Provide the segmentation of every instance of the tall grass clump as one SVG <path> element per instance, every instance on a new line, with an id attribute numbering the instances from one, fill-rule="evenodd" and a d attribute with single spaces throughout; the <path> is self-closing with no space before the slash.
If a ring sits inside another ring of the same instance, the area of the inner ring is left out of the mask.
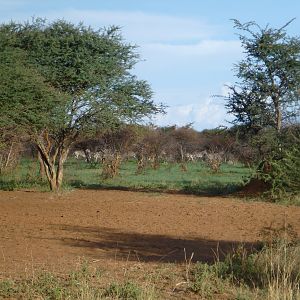
<path id="1" fill-rule="evenodd" d="M 285 238 L 266 243 L 260 251 L 256 251 L 249 253 L 243 245 L 239 247 L 230 254 L 225 257 L 224 261 L 218 261 L 211 265 L 200 263 L 196 264 L 192 273 L 193 276 L 190 285 L 190 290 L 198 294 L 205 299 L 213 299 L 218 294 L 226 292 L 236 299 L 258 299 L 281 300 L 296 300 L 300 299 L 300 245 L 299 241 L 291 241 Z"/>
<path id="2" fill-rule="evenodd" d="M 264 266 L 264 284 L 267 290 L 268 299 L 281 300 L 287 300 L 300 299 L 300 245 L 288 245 L 286 242 L 282 241 L 268 248 L 263 251 L 261 259 L 263 260 Z"/>
<path id="3" fill-rule="evenodd" d="M 224 292 L 229 284 L 229 280 L 222 276 L 223 270 L 222 270 L 225 265 L 221 263 L 216 263 L 212 265 L 207 264 L 198 262 L 195 266 L 191 272 L 192 277 L 189 285 L 190 290 L 195 293 L 199 294 L 202 298 L 207 299 L 212 299 L 217 294 L 225 293 Z"/>

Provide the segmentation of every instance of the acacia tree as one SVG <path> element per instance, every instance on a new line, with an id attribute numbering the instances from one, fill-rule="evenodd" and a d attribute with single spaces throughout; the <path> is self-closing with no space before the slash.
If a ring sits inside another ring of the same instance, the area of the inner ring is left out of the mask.
<path id="1" fill-rule="evenodd" d="M 300 108 L 299 94 L 300 82 L 300 39 L 296 37 L 291 37 L 287 35 L 286 28 L 292 21 L 289 22 L 279 29 L 274 29 L 267 26 L 264 29 L 254 22 L 250 22 L 243 24 L 234 19 L 234 27 L 241 31 L 239 36 L 246 58 L 235 66 L 236 71 L 236 75 L 239 80 L 235 85 L 229 86 L 230 92 L 227 98 L 227 104 L 228 112 L 235 116 L 235 123 L 245 125 L 257 132 L 266 127 L 274 127 L 278 133 L 282 130 L 283 123 L 299 118 Z"/>
<path id="2" fill-rule="evenodd" d="M 35 144 L 43 162 L 51 190 L 58 190 L 62 184 L 63 172 L 63 166 L 71 146 L 83 133 L 87 134 L 111 127 L 122 122 L 135 122 L 146 116 L 163 111 L 162 105 L 153 104 L 151 87 L 146 82 L 139 80 L 129 72 L 139 60 L 135 47 L 124 42 L 117 27 L 113 27 L 96 31 L 82 24 L 76 25 L 60 20 L 47 24 L 45 20 L 37 19 L 24 24 L 11 23 L 0 26 L 0 53 L 10 62 L 15 60 L 9 53 L 22 53 L 22 58 L 18 57 L 18 65 L 21 75 L 15 72 L 13 63 L 8 63 L 1 61 L 0 71 L 2 79 L 8 72 L 13 80 L 1 83 L 6 88 L 0 90 L 1 118 L 2 122 L 12 122 L 28 134 Z M 26 78 L 29 69 L 31 76 Z M 18 117 L 21 109 L 22 118 Z M 1 68 L 6 67 L 5 71 Z"/>
<path id="3" fill-rule="evenodd" d="M 262 28 L 253 22 L 243 24 L 234 19 L 236 28 L 243 32 L 239 35 L 246 58 L 236 65 L 237 76 L 240 81 L 230 87 L 230 92 L 227 98 L 227 108 L 235 117 L 235 123 L 243 125 L 248 129 L 252 129 L 252 143 L 259 149 L 261 161 L 256 174 L 259 178 L 269 183 L 271 194 L 273 198 L 292 192 L 299 192 L 300 183 L 298 174 L 299 160 L 299 135 L 296 131 L 292 133 L 292 141 L 287 136 L 287 129 L 292 127 L 291 123 L 299 123 L 300 117 L 300 38 L 287 36 L 286 28 L 292 21 L 278 29 L 268 27 Z"/>

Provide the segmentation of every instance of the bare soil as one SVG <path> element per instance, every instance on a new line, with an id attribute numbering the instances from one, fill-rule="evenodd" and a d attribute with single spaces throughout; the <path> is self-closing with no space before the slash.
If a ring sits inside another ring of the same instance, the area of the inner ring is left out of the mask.
<path id="1" fill-rule="evenodd" d="M 242 243 L 248 248 L 259 247 L 259 242 L 286 227 L 296 235 L 300 236 L 300 207 L 290 207 L 258 202 L 247 203 L 234 198 L 216 197 L 208 197 L 117 191 L 87 190 L 77 190 L 59 194 L 31 191 L 0 191 L 0 278 L 24 276 L 42 269 L 50 271 L 65 272 L 84 260 L 110 268 L 124 264 L 144 263 L 148 265 L 170 263 L 184 263 L 194 252 L 193 261 L 200 260 L 210 262 L 218 255 L 222 257 L 235 246 Z"/>

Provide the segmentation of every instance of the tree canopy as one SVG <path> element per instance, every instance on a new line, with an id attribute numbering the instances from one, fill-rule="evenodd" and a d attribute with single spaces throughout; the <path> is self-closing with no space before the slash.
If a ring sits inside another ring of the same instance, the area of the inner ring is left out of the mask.
<path id="1" fill-rule="evenodd" d="M 239 36 L 242 46 L 244 50 L 245 58 L 235 66 L 236 76 L 240 80 L 233 85 L 229 86 L 230 92 L 227 98 L 227 110 L 235 116 L 235 123 L 245 125 L 257 132 L 261 129 L 267 127 L 274 127 L 279 133 L 284 123 L 299 120 L 300 112 L 300 97 L 299 93 L 300 85 L 300 39 L 297 37 L 291 37 L 287 35 L 286 28 L 291 21 L 279 29 L 275 29 L 268 26 L 263 28 L 254 22 L 250 22 L 243 24 L 236 20 L 234 20 L 235 27 L 240 31 Z"/>

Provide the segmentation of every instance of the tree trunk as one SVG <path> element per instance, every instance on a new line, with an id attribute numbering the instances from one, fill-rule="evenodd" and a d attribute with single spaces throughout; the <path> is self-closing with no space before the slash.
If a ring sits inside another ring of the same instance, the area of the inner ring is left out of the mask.
<path id="1" fill-rule="evenodd" d="M 56 178 L 55 161 L 57 153 L 57 151 L 55 151 L 54 155 L 53 153 L 51 158 L 51 153 L 48 153 L 48 152 L 42 144 L 38 143 L 37 144 L 37 148 L 44 166 L 45 173 L 48 181 L 49 182 L 49 186 L 51 191 L 56 191 L 57 189 Z"/>
<path id="2" fill-rule="evenodd" d="M 35 143 L 39 154 L 38 156 L 41 163 L 42 161 L 41 171 L 44 170 L 51 191 L 57 191 L 61 188 L 63 177 L 63 167 L 68 155 L 73 140 L 70 142 L 66 140 L 65 136 L 62 136 L 60 140 L 55 140 L 50 137 L 48 131 L 44 130 L 42 133 L 35 137 Z"/>
<path id="3" fill-rule="evenodd" d="M 277 121 L 276 119 L 277 127 L 277 131 L 280 132 L 282 127 L 282 114 L 280 108 L 279 108 L 277 112 Z"/>
<path id="4" fill-rule="evenodd" d="M 180 145 L 180 152 L 181 160 L 183 163 L 184 159 L 184 153 L 182 145 Z"/>
<path id="5" fill-rule="evenodd" d="M 57 190 L 56 177 L 56 173 L 55 164 L 44 161 L 44 164 L 46 172 L 46 176 L 48 180 L 50 189 L 51 191 L 55 191 Z"/>
<path id="6" fill-rule="evenodd" d="M 56 182 L 56 178 L 48 177 L 47 177 L 49 182 L 49 186 L 51 191 L 56 191 L 58 190 Z"/>
<path id="7" fill-rule="evenodd" d="M 9 152 L 7 156 L 6 162 L 4 168 L 6 169 L 8 166 L 10 162 L 11 154 L 12 156 L 13 147 L 14 143 L 12 142 L 10 147 Z"/>
<path id="8" fill-rule="evenodd" d="M 39 167 L 39 172 L 42 179 L 46 178 L 45 177 L 45 166 L 41 156 L 40 151 L 38 151 L 38 155 Z"/>
<path id="9" fill-rule="evenodd" d="M 53 191 L 57 191 L 61 188 L 63 177 L 63 170 L 64 164 L 67 158 L 69 151 L 70 147 L 64 149 L 62 145 L 59 150 L 58 148 L 53 154 L 48 154 L 45 150 L 41 145 L 37 145 L 38 150 L 42 161 L 47 179 L 49 183 L 50 190 Z M 58 155 L 58 159 L 57 168 L 55 164 L 55 163 L 57 155 Z"/>
<path id="10" fill-rule="evenodd" d="M 63 149 L 60 151 L 59 158 L 57 167 L 56 178 L 56 188 L 58 191 L 61 187 L 63 178 L 63 171 L 64 163 L 66 160 L 69 152 L 69 148 L 65 148 L 67 149 Z"/>

